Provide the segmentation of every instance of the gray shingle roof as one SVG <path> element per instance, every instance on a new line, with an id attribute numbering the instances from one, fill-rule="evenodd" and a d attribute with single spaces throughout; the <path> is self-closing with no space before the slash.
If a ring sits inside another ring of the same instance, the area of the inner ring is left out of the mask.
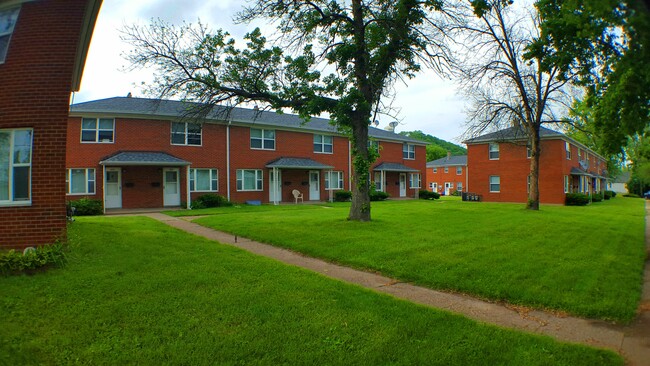
<path id="1" fill-rule="evenodd" d="M 528 138 L 527 132 L 522 127 L 512 127 L 483 135 L 464 141 L 465 144 L 480 143 L 497 141 L 523 140 Z M 564 134 L 541 126 L 540 131 L 540 138 L 551 137 L 566 137 Z"/>
<path id="2" fill-rule="evenodd" d="M 571 175 L 575 175 L 592 176 L 594 175 L 580 168 L 576 167 L 572 167 L 570 173 Z"/>
<path id="3" fill-rule="evenodd" d="M 70 108 L 71 115 L 80 116 L 91 114 L 118 116 L 132 116 L 156 118 L 179 119 L 187 115 L 188 110 L 200 106 L 199 104 L 168 100 L 122 97 L 104 99 L 73 104 Z M 234 124 L 240 124 L 265 126 L 281 128 L 306 130 L 308 131 L 338 134 L 336 127 L 331 124 L 329 119 L 315 117 L 306 122 L 297 115 L 267 111 L 260 111 L 252 109 L 216 107 L 207 113 L 206 118 L 209 122 L 221 122 L 231 119 Z M 369 126 L 369 135 L 374 138 L 382 140 L 390 140 L 425 145 L 426 142 L 410 138 L 388 131 Z"/>
<path id="4" fill-rule="evenodd" d="M 426 167 L 429 168 L 435 167 L 454 166 L 467 166 L 467 155 L 463 155 L 461 156 L 454 156 L 446 157 L 429 162 L 427 162 Z"/>
<path id="5" fill-rule="evenodd" d="M 374 171 L 380 171 L 401 172 L 419 172 L 419 170 L 411 168 L 400 163 L 393 163 L 385 162 L 380 164 L 373 168 Z"/>
<path id="6" fill-rule="evenodd" d="M 160 152 L 123 151 L 125 152 L 119 152 L 108 157 L 104 158 L 100 161 L 100 164 L 106 166 L 126 166 L 130 165 L 145 166 L 185 166 L 190 165 L 190 162 L 180 159 L 166 153 Z"/>
<path id="7" fill-rule="evenodd" d="M 265 166 L 268 168 L 299 169 L 332 169 L 333 166 L 326 165 L 313 160 L 308 158 L 290 158 L 282 157 L 270 162 Z"/>

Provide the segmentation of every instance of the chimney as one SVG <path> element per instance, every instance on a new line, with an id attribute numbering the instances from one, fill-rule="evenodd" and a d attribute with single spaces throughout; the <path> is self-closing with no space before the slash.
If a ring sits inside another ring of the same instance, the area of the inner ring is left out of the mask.
<path id="1" fill-rule="evenodd" d="M 452 155 L 451 151 L 448 150 L 447 153 L 447 160 L 451 160 L 450 159 Z"/>

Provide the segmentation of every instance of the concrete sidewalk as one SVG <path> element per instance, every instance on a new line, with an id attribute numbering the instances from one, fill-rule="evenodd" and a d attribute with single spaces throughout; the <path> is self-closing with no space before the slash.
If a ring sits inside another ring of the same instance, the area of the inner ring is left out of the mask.
<path id="1" fill-rule="evenodd" d="M 252 253 L 276 259 L 282 262 L 311 270 L 332 278 L 355 284 L 413 302 L 461 314 L 473 319 L 487 323 L 528 332 L 548 335 L 558 340 L 611 349 L 623 355 L 629 365 L 639 366 L 650 365 L 650 264 L 647 257 L 646 262 L 642 299 L 639 316 L 631 326 L 619 326 L 603 321 L 577 318 L 514 306 L 488 302 L 465 295 L 442 292 L 409 284 L 390 278 L 333 264 L 294 252 L 221 232 L 190 222 L 194 217 L 176 218 L 158 213 L 143 214 L 173 227 L 213 240 L 241 248 Z M 646 246 L 650 252 L 650 217 L 646 214 Z M 646 213 L 650 208 L 650 204 L 646 203 Z"/>

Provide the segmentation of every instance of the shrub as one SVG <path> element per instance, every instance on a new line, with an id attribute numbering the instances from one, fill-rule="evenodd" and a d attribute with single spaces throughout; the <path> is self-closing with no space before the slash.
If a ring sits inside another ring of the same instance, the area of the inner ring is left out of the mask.
<path id="1" fill-rule="evenodd" d="M 589 202 L 589 196 L 585 194 L 581 193 L 567 193 L 566 196 L 565 201 L 565 205 L 570 206 L 583 206 L 588 204 Z"/>
<path id="2" fill-rule="evenodd" d="M 426 190 L 420 190 L 419 193 L 419 198 L 421 199 L 432 200 L 441 198 L 439 193 Z"/>
<path id="3" fill-rule="evenodd" d="M 71 208 L 75 208 L 74 215 L 79 216 L 84 216 L 103 215 L 103 208 L 102 201 L 100 200 L 86 198 L 82 198 L 74 201 L 69 201 L 68 204 Z"/>
<path id="4" fill-rule="evenodd" d="M 65 248 L 63 244 L 56 244 L 41 246 L 23 251 L 9 250 L 10 251 L 0 252 L 0 273 L 4 276 L 23 273 L 32 273 L 41 268 L 48 266 L 62 266 L 66 263 Z"/>
<path id="5" fill-rule="evenodd" d="M 622 195 L 623 197 L 636 198 L 640 198 L 640 196 L 636 194 L 632 193 L 627 193 Z"/>
<path id="6" fill-rule="evenodd" d="M 602 193 L 594 193 L 591 197 L 592 202 L 601 202 L 604 198 Z"/>
<path id="7" fill-rule="evenodd" d="M 381 201 L 386 200 L 389 196 L 389 194 L 385 192 L 378 191 L 372 190 L 370 193 L 370 201 Z"/>
<path id="8" fill-rule="evenodd" d="M 339 202 L 346 202 L 351 200 L 352 196 L 352 191 L 341 190 L 339 191 L 334 192 L 334 201 Z"/>
<path id="9" fill-rule="evenodd" d="M 454 191 L 451 195 L 452 196 L 462 196 L 462 192 L 458 190 Z"/>
<path id="10" fill-rule="evenodd" d="M 608 191 L 606 192 L 610 192 L 612 198 L 616 197 L 617 193 L 618 192 L 612 191 Z"/>
<path id="11" fill-rule="evenodd" d="M 195 199 L 195 200 L 191 202 L 191 209 L 198 209 L 218 207 L 225 207 L 232 206 L 232 203 L 228 201 L 225 197 L 215 194 L 208 193 L 200 196 Z"/>
<path id="12" fill-rule="evenodd" d="M 612 195 L 612 191 L 604 191 L 603 194 L 603 198 L 604 200 L 608 200 L 612 198 L 613 197 Z"/>

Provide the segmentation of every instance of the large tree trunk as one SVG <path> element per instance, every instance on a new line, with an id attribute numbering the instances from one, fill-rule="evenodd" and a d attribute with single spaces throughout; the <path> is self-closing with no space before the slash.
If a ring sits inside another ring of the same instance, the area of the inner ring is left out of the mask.
<path id="1" fill-rule="evenodd" d="M 352 131 L 352 138 L 353 182 L 352 202 L 348 219 L 358 221 L 371 221 L 371 211 L 369 193 L 369 181 L 370 164 L 368 150 L 368 126 L 367 122 L 361 121 L 354 121 L 354 125 Z"/>
<path id="2" fill-rule="evenodd" d="M 526 208 L 532 210 L 539 210 L 539 168 L 540 146 L 539 127 L 533 129 L 530 134 L 531 153 L 530 172 L 530 185 L 529 196 Z"/>

